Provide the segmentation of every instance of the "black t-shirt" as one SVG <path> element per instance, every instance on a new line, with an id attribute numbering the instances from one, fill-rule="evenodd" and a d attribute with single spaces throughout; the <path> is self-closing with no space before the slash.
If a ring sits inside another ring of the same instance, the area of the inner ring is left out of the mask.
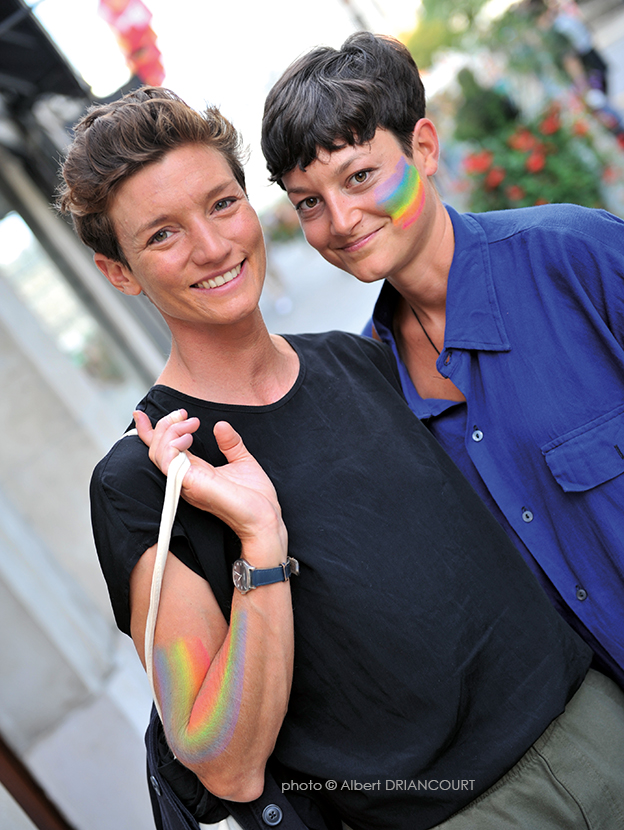
<path id="1" fill-rule="evenodd" d="M 357 336 L 337 333 L 288 336 L 302 364 L 296 384 L 279 402 L 263 407 L 216 404 L 194 399 L 166 387 L 154 386 L 140 405 L 154 421 L 181 406 L 202 421 L 191 450 L 214 463 L 224 463 L 211 431 L 216 420 L 229 420 L 275 483 L 289 535 L 289 553 L 300 561 L 300 575 L 291 580 L 295 625 L 295 666 L 289 708 L 274 751 L 284 779 L 296 788 L 309 782 L 314 794 L 336 805 L 353 830 L 428 828 L 453 814 L 504 774 L 562 710 L 586 673 L 591 654 L 555 612 L 515 548 L 460 473 L 403 400 L 392 354 L 385 346 Z M 95 470 L 91 492 L 96 544 L 120 629 L 129 631 L 128 576 L 142 553 L 156 542 L 165 481 L 137 437 L 120 440 Z M 231 564 L 239 554 L 238 539 L 219 520 L 181 501 L 170 548 L 187 565 L 207 579 L 227 619 L 232 595 Z"/>

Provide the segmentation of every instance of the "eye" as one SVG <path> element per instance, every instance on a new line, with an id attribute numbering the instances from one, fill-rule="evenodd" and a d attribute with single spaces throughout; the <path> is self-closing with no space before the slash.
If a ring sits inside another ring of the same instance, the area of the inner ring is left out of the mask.
<path id="1" fill-rule="evenodd" d="M 222 211 L 226 209 L 233 203 L 236 201 L 234 198 L 225 198 L 220 200 L 214 205 L 214 210 L 218 212 Z"/>
<path id="2" fill-rule="evenodd" d="M 308 197 L 299 202 L 296 206 L 296 211 L 307 211 L 311 210 L 316 207 L 319 203 L 318 197 Z"/>
<path id="3" fill-rule="evenodd" d="M 156 243 L 162 242 L 169 238 L 171 232 L 164 229 L 158 231 L 149 239 L 148 244 L 149 245 Z"/>
<path id="4" fill-rule="evenodd" d="M 364 183 L 368 179 L 370 172 L 369 170 L 362 170 L 353 174 L 352 179 L 353 183 L 359 184 Z"/>

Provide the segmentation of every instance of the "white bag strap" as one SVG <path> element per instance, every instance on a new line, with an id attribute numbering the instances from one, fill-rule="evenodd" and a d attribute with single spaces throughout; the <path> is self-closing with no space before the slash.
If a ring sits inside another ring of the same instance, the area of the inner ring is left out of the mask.
<path id="1" fill-rule="evenodd" d="M 156 696 L 153 671 L 153 651 L 155 630 L 158 612 L 163 577 L 168 553 L 172 530 L 184 477 L 189 468 L 191 463 L 186 453 L 180 452 L 170 464 L 167 476 L 164 500 L 157 544 L 157 549 L 152 579 L 149 606 L 146 624 L 144 649 L 147 674 L 156 708 L 162 722 L 162 714 Z M 136 428 L 125 433 L 124 437 L 137 434 Z"/>

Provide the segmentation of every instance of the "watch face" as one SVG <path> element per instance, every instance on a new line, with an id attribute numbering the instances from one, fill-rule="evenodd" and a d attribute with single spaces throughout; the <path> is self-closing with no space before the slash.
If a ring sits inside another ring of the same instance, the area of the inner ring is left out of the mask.
<path id="1" fill-rule="evenodd" d="M 246 567 L 247 563 L 240 559 L 235 561 L 232 567 L 232 573 L 234 585 L 240 592 L 245 593 L 249 591 L 249 575 Z"/>

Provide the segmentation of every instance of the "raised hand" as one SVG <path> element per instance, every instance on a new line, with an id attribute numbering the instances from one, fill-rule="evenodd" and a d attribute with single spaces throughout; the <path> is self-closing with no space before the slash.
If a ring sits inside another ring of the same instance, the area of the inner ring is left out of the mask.
<path id="1" fill-rule="evenodd" d="M 286 536 L 281 517 L 281 509 L 272 483 L 262 468 L 246 448 L 240 436 L 229 423 L 222 421 L 215 425 L 214 432 L 217 443 L 228 463 L 217 468 L 189 452 L 194 433 L 199 426 L 198 418 L 188 418 L 186 410 L 177 410 L 162 418 L 153 429 L 145 412 L 135 411 L 134 418 L 139 436 L 149 448 L 149 457 L 165 475 L 173 458 L 181 451 L 186 451 L 191 463 L 183 481 L 182 497 L 192 505 L 215 515 L 227 523 L 243 541 L 257 538 L 265 532 L 273 534 L 277 531 L 285 546 Z"/>

